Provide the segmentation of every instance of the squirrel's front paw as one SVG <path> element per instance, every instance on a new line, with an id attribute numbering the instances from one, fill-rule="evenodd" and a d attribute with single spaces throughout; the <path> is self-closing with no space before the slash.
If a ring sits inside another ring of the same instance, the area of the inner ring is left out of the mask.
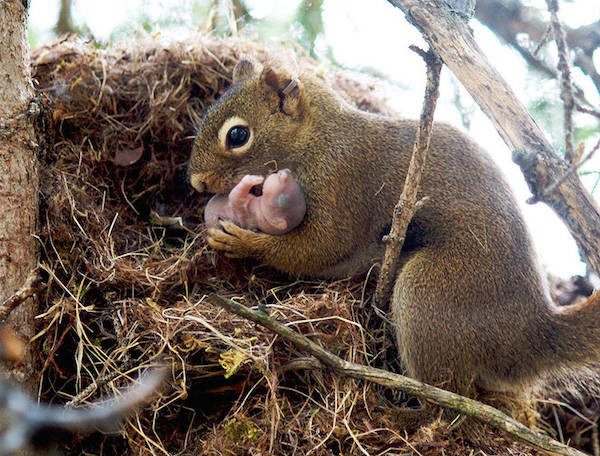
<path id="1" fill-rule="evenodd" d="M 238 258 L 257 257 L 259 241 L 264 234 L 255 232 L 241 228 L 230 221 L 220 220 L 221 229 L 217 228 L 209 228 L 208 233 L 207 242 L 213 249 L 221 251 L 229 258 Z"/>

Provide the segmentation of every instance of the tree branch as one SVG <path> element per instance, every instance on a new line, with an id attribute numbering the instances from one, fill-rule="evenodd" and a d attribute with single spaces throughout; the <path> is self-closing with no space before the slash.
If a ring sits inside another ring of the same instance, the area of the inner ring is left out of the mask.
<path id="1" fill-rule="evenodd" d="M 222 297 L 215 294 L 208 295 L 207 301 L 239 316 L 254 322 L 272 331 L 281 337 L 291 342 L 303 351 L 309 353 L 319 360 L 322 364 L 332 369 L 339 374 L 354 378 L 369 381 L 384 386 L 400 390 L 408 394 L 419 397 L 477 419 L 489 425 L 502 430 L 513 437 L 540 449 L 562 455 L 575 456 L 586 456 L 582 452 L 556 441 L 549 437 L 535 432 L 502 412 L 490 406 L 469 398 L 426 384 L 405 376 L 387 371 L 346 361 L 326 350 L 306 337 L 270 318 L 266 313 L 252 310 L 231 300 Z"/>
<path id="2" fill-rule="evenodd" d="M 568 50 L 566 42 L 564 30 L 560 23 L 558 16 L 558 0 L 546 0 L 551 18 L 551 23 L 554 36 L 558 51 L 558 61 L 559 81 L 561 85 L 561 96 L 564 106 L 565 152 L 565 158 L 569 164 L 574 164 L 573 133 L 573 111 L 575 104 L 574 100 L 570 66 L 568 56 Z"/>
<path id="3" fill-rule="evenodd" d="M 87 431 L 99 428 L 114 428 L 118 421 L 140 404 L 147 401 L 156 391 L 165 377 L 166 369 L 154 369 L 143 374 L 135 385 L 129 387 L 123 394 L 108 401 L 97 401 L 91 407 L 70 409 L 56 405 L 40 405 L 5 380 L 0 377 L 0 411 L 8 420 L 8 424 L 0 435 L 0 455 L 7 455 L 25 447 L 35 433 L 43 429 L 61 429 L 73 432 Z"/>
<path id="4" fill-rule="evenodd" d="M 518 43 L 517 34 L 527 33 L 533 42 L 541 41 L 549 24 L 544 21 L 538 19 L 540 13 L 537 9 L 523 6 L 519 0 L 477 0 L 475 12 L 475 17 L 519 52 L 529 64 L 552 77 L 558 77 L 554 71 L 537 60 L 529 50 Z M 600 20 L 578 28 L 565 28 L 567 45 L 572 49 L 579 50 L 580 58 L 576 57 L 574 63 L 581 69 L 583 73 L 589 76 L 600 94 L 600 75 L 591 61 L 592 54 L 600 45 Z"/>
<path id="5" fill-rule="evenodd" d="M 28 299 L 34 296 L 39 290 L 42 284 L 41 278 L 37 270 L 31 272 L 22 288 L 21 288 L 3 302 L 0 306 L 0 321 L 4 321 L 12 311 L 14 309 Z"/>
<path id="6" fill-rule="evenodd" d="M 502 138 L 512 151 L 514 161 L 520 166 L 535 200 L 546 202 L 566 224 L 593 271 L 600 272 L 600 210 L 590 194 L 586 191 L 577 175 L 569 172 L 569 165 L 558 156 L 539 128 L 509 86 L 492 66 L 475 41 L 468 26 L 462 18 L 450 12 L 444 4 L 438 0 L 423 2 L 416 0 L 388 0 L 394 5 L 403 10 L 409 20 L 416 25 L 429 43 L 438 53 L 444 62 L 461 82 L 492 122 Z M 569 174 L 553 192 L 545 192 L 546 188 L 568 173 Z"/>
<path id="7" fill-rule="evenodd" d="M 411 46 L 412 50 L 418 53 L 424 59 L 427 66 L 427 80 L 419 127 L 415 141 L 411 158 L 400 199 L 394 209 L 390 233 L 384 239 L 387 244 L 375 294 L 375 302 L 380 305 L 387 302 L 391 293 L 392 285 L 397 273 L 401 250 L 405 240 L 407 228 L 416 211 L 425 200 L 417 201 L 417 196 L 420 186 L 422 171 L 425 165 L 427 153 L 429 148 L 434 113 L 439 93 L 439 85 L 442 62 L 437 54 L 431 49 L 427 52 Z"/>

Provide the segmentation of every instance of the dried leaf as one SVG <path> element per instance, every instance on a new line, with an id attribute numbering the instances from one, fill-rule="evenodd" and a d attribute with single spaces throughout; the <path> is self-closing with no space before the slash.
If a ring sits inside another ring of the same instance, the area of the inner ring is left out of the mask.
<path id="1" fill-rule="evenodd" d="M 154 210 L 150 212 L 150 221 L 152 225 L 166 227 L 184 227 L 182 217 L 163 216 L 159 214 Z"/>
<path id="2" fill-rule="evenodd" d="M 134 149 L 121 149 L 116 152 L 113 161 L 116 165 L 123 166 L 129 166 L 139 161 L 143 154 L 143 147 L 139 147 Z"/>

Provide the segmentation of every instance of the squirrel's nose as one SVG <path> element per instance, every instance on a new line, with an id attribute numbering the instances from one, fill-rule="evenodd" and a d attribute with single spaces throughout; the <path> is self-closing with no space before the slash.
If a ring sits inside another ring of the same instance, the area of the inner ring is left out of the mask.
<path id="1" fill-rule="evenodd" d="M 199 192 L 199 193 L 203 193 L 206 189 L 206 185 L 202 178 L 203 177 L 199 174 L 192 174 L 190 177 L 190 182 L 193 188 Z"/>

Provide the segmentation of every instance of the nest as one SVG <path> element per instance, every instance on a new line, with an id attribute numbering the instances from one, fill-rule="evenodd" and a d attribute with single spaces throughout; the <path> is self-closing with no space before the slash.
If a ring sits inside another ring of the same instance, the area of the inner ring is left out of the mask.
<path id="1" fill-rule="evenodd" d="M 66 40 L 35 50 L 33 57 L 34 80 L 45 110 L 46 136 L 41 155 L 41 264 L 47 283 L 39 319 L 40 389 L 46 401 L 77 405 L 110 395 L 150 366 L 169 364 L 168 383 L 152 402 L 129 417 L 119 433 L 70 436 L 60 444 L 66 454 L 346 454 L 468 454 L 474 448 L 490 454 L 534 454 L 485 428 L 475 443 L 435 421 L 410 435 L 397 425 L 395 411 L 404 398 L 396 393 L 370 384 L 337 376 L 326 370 L 311 369 L 304 353 L 265 330 L 204 302 L 205 295 L 214 291 L 250 306 L 268 305 L 272 316 L 313 339 L 344 359 L 394 370 L 392 345 L 383 321 L 369 307 L 374 285 L 364 276 L 330 283 L 295 280 L 252 262 L 229 262 L 207 248 L 202 217 L 206 197 L 192 191 L 185 174 L 195 129 L 203 110 L 221 95 L 230 82 L 232 68 L 241 56 L 250 55 L 262 62 L 288 53 L 251 42 L 202 38 L 166 45 L 154 41 L 106 50 Z M 363 110 L 387 112 L 384 100 L 375 94 L 372 86 L 343 74 L 330 75 L 333 85 Z M 298 66 L 322 71 L 317 63 L 302 55 L 292 57 Z"/>

